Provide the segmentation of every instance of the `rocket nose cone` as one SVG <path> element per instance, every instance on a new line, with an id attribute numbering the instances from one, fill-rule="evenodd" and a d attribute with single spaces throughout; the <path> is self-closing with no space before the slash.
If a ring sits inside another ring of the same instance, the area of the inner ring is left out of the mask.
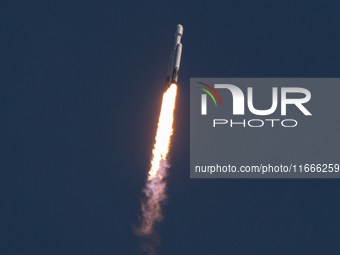
<path id="1" fill-rule="evenodd" d="M 176 32 L 175 35 L 180 34 L 182 37 L 183 33 L 183 26 L 180 24 L 178 24 L 176 28 Z"/>

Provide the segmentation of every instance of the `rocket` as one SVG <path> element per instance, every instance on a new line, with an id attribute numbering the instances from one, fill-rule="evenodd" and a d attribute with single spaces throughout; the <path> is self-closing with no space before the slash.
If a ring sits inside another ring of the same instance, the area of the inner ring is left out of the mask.
<path id="1" fill-rule="evenodd" d="M 183 29 L 182 25 L 178 24 L 176 28 L 175 38 L 174 45 L 174 49 L 171 51 L 169 64 L 167 76 L 166 81 L 166 88 L 168 88 L 173 83 L 177 84 L 178 77 L 178 73 L 180 65 L 182 49 L 181 38 L 183 35 Z"/>

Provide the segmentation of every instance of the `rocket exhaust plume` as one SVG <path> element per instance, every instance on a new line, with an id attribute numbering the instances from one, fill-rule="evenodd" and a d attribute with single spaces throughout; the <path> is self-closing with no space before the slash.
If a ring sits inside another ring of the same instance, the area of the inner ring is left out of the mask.
<path id="1" fill-rule="evenodd" d="M 166 198 L 166 192 L 165 194 L 166 184 L 165 178 L 169 165 L 167 162 L 167 155 L 169 151 L 170 139 L 173 132 L 173 126 L 175 102 L 177 90 L 176 84 L 171 84 L 164 93 L 155 141 L 150 169 L 148 173 L 148 177 L 145 186 L 143 190 L 145 197 L 141 204 L 142 210 L 141 225 L 137 228 L 135 228 L 135 234 L 142 237 L 143 244 L 141 248 L 151 255 L 155 254 L 159 241 L 157 234 L 154 230 L 155 223 L 160 222 L 163 218 L 161 209 L 161 205 Z"/>

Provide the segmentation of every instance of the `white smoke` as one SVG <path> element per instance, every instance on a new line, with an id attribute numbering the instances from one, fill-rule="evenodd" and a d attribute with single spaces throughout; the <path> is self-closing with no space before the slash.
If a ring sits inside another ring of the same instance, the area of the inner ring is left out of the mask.
<path id="1" fill-rule="evenodd" d="M 166 182 L 165 178 L 167 174 L 167 170 L 169 166 L 166 160 L 162 160 L 158 171 L 155 177 L 147 180 L 145 187 L 143 190 L 145 197 L 141 204 L 142 210 L 141 225 L 137 228 L 135 228 L 135 234 L 142 237 L 142 244 L 141 248 L 149 254 L 152 255 L 156 254 L 157 248 L 159 246 L 160 240 L 159 236 L 155 229 L 155 224 L 163 220 L 162 210 L 161 206 L 165 201 L 167 197 L 166 192 Z"/>

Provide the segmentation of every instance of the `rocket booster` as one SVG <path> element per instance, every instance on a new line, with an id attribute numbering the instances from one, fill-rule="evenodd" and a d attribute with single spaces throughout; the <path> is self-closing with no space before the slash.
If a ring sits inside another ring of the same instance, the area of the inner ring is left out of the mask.
<path id="1" fill-rule="evenodd" d="M 182 49 L 181 38 L 183 35 L 183 29 L 182 25 L 178 24 L 176 28 L 175 38 L 174 45 L 174 49 L 171 51 L 169 64 L 167 76 L 166 81 L 166 88 L 167 88 L 173 83 L 177 84 L 178 77 L 178 73 L 180 65 Z"/>

